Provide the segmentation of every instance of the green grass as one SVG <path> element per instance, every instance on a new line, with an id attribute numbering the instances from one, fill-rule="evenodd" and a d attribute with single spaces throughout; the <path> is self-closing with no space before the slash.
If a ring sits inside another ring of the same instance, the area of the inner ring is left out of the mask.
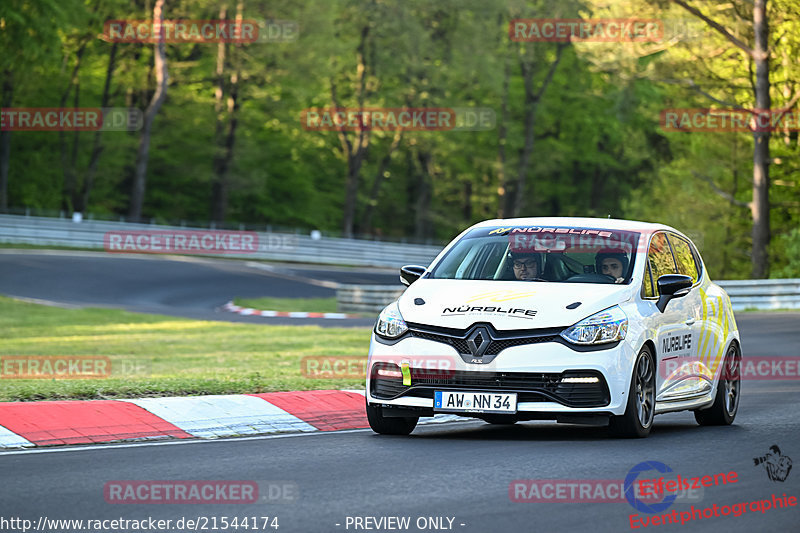
<path id="1" fill-rule="evenodd" d="M 25 303 L 0 296 L 0 329 L 3 339 L 0 345 L 0 357 L 11 355 L 100 355 L 110 357 L 113 370 L 110 377 L 102 379 L 0 379 L 0 401 L 58 399 L 118 398 L 153 396 L 246 393 L 291 390 L 363 388 L 363 379 L 309 379 L 301 374 L 301 359 L 306 356 L 367 356 L 370 332 L 368 328 L 323 328 L 315 326 L 281 326 L 201 321 L 94 308 L 71 310 Z"/>
<path id="2" fill-rule="evenodd" d="M 260 310 L 313 312 L 337 312 L 337 302 L 335 297 L 327 298 L 279 298 L 265 297 L 263 298 L 234 298 L 234 304 L 241 306 Z"/>

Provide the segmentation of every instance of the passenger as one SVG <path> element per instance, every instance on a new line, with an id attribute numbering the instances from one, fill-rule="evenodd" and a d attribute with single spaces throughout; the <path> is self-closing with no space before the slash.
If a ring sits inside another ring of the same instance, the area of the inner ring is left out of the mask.
<path id="1" fill-rule="evenodd" d="M 513 261 L 513 269 L 516 280 L 524 280 L 528 281 L 537 279 L 541 279 L 540 275 L 541 271 L 541 254 L 535 253 L 514 253 L 510 254 Z"/>
<path id="2" fill-rule="evenodd" d="M 618 250 L 602 250 L 596 255 L 595 264 L 597 273 L 607 275 L 613 278 L 615 283 L 620 283 L 624 282 L 624 277 L 628 268 L 628 259 L 627 254 Z"/>

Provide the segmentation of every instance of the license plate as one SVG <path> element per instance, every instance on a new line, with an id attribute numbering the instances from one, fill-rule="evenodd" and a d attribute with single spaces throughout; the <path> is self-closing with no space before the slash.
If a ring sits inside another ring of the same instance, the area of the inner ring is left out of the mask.
<path id="1" fill-rule="evenodd" d="M 463 412 L 486 413 L 516 413 L 517 404 L 517 393 L 462 392 L 448 391 L 435 391 L 434 402 L 434 411 L 441 412 Z"/>

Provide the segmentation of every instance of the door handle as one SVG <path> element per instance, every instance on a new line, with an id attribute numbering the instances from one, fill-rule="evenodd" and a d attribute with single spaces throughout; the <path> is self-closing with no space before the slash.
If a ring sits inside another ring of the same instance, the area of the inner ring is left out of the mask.
<path id="1" fill-rule="evenodd" d="M 695 318 L 691 317 L 685 321 L 685 324 L 689 326 L 690 326 L 694 324 L 696 320 Z"/>

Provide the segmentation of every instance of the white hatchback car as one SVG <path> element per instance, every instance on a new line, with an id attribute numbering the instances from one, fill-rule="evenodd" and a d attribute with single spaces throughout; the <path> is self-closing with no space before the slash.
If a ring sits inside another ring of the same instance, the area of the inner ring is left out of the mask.
<path id="1" fill-rule="evenodd" d="M 700 425 L 730 424 L 737 413 L 740 389 L 740 339 L 729 299 L 725 291 L 711 281 L 697 249 L 688 237 L 666 225 L 619 220 L 583 218 L 524 218 L 486 221 L 470 227 L 445 247 L 429 267 L 403 266 L 399 278 L 408 287 L 400 298 L 381 311 L 371 338 L 366 387 L 367 415 L 373 431 L 384 434 L 409 434 L 420 418 L 442 413 L 481 418 L 490 423 L 507 424 L 522 420 L 553 419 L 559 422 L 609 425 L 614 435 L 640 438 L 649 435 L 655 414 L 691 409 Z"/>

